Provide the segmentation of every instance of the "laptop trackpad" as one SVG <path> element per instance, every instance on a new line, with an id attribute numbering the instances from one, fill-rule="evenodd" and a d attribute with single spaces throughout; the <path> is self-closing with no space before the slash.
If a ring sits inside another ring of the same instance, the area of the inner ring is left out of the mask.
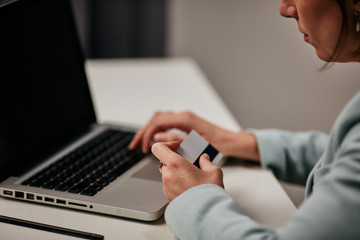
<path id="1" fill-rule="evenodd" d="M 160 182 L 162 181 L 162 177 L 160 172 L 158 169 L 158 161 L 152 161 L 150 162 L 135 173 L 132 176 L 132 177 L 149 180 Z"/>

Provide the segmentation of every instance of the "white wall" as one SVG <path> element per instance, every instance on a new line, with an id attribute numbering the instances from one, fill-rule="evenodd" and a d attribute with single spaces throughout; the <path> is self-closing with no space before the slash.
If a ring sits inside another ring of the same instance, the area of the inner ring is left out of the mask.
<path id="1" fill-rule="evenodd" d="M 168 51 L 171 56 L 190 56 L 194 58 L 214 85 L 239 122 L 243 127 L 264 128 L 273 127 L 294 130 L 319 129 L 328 132 L 340 110 L 353 94 L 360 90 L 360 64 L 337 64 L 330 69 L 323 72 L 318 71 L 324 64 L 317 59 L 312 47 L 303 41 L 302 35 L 298 32 L 295 20 L 285 19 L 279 16 L 278 11 L 280 0 L 169 0 Z"/>

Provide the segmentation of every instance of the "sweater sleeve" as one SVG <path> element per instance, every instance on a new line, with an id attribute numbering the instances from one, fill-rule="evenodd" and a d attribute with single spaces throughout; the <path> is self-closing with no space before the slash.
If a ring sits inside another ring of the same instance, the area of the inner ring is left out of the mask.
<path id="1" fill-rule="evenodd" d="M 335 240 L 341 239 L 356 240 L 360 235 L 360 228 L 357 227 L 360 220 L 360 194 L 358 190 L 354 191 L 355 186 L 350 183 L 345 189 L 340 185 L 347 184 L 339 179 L 335 175 L 324 181 L 324 185 L 319 187 L 319 191 L 313 194 L 300 208 L 295 214 L 288 224 L 278 229 L 274 229 L 257 223 L 245 215 L 235 200 L 223 189 L 215 185 L 201 185 L 193 188 L 185 192 L 170 203 L 167 208 L 165 214 L 165 218 L 168 225 L 179 240 L 233 240 L 237 239 L 242 240 L 305 240 L 316 240 L 320 239 Z"/>
<path id="2" fill-rule="evenodd" d="M 305 185 L 309 174 L 324 151 L 328 140 L 328 136 L 321 132 L 316 131 L 300 132 L 295 133 L 287 131 L 267 129 L 269 130 L 251 130 L 254 134 L 257 140 L 262 166 L 267 169 L 271 170 L 278 179 L 288 182 Z"/>
<path id="3" fill-rule="evenodd" d="M 189 240 L 193 239 L 202 240 L 220 239 L 224 240 L 231 239 L 251 240 L 270 239 L 277 240 L 300 239 L 314 240 L 321 239 L 333 240 L 342 239 L 358 239 L 360 235 L 360 229 L 357 225 L 360 221 L 360 147 L 360 124 L 348 133 L 337 151 L 333 163 L 314 170 L 314 179 L 318 179 L 313 187 L 313 192 L 285 226 L 277 229 L 273 229 L 259 224 L 247 217 L 234 199 L 223 189 L 215 185 L 207 184 L 191 188 L 172 201 L 168 206 L 165 213 L 165 218 L 168 225 L 178 238 Z"/>
<path id="4" fill-rule="evenodd" d="M 205 184 L 190 189 L 172 201 L 168 206 L 165 213 L 165 218 L 168 225 L 179 239 L 195 240 L 240 239 L 254 239 L 262 239 L 263 234 L 268 235 L 268 232 L 273 233 L 271 229 L 258 224 L 245 215 L 236 202 L 230 195 L 217 185 Z M 260 238 L 253 238 L 257 236 Z"/>

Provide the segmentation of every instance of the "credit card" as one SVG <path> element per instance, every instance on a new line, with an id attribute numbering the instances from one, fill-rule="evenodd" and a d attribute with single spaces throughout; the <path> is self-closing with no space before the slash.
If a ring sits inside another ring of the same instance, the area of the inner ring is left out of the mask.
<path id="1" fill-rule="evenodd" d="M 219 165 L 220 162 L 223 156 L 221 153 L 210 144 L 194 130 L 193 129 L 181 144 L 177 152 L 179 154 L 186 159 L 195 165 L 195 166 L 200 167 L 199 164 L 200 156 L 206 152 L 209 156 L 213 164 L 218 165 Z"/>

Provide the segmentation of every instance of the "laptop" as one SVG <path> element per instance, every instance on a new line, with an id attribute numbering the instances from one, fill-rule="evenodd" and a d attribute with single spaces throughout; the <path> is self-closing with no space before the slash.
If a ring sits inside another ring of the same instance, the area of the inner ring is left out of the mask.
<path id="1" fill-rule="evenodd" d="M 70 0 L 0 0 L 0 161 L 0 193 L 2 197 L 116 216 L 148 221 L 155 220 L 163 214 L 167 201 L 162 191 L 161 175 L 157 168 L 158 160 L 151 154 L 143 155 L 140 150 L 129 151 L 127 147 L 136 130 L 134 127 L 97 124 L 95 113 L 84 68 L 84 60 L 76 29 Z"/>

